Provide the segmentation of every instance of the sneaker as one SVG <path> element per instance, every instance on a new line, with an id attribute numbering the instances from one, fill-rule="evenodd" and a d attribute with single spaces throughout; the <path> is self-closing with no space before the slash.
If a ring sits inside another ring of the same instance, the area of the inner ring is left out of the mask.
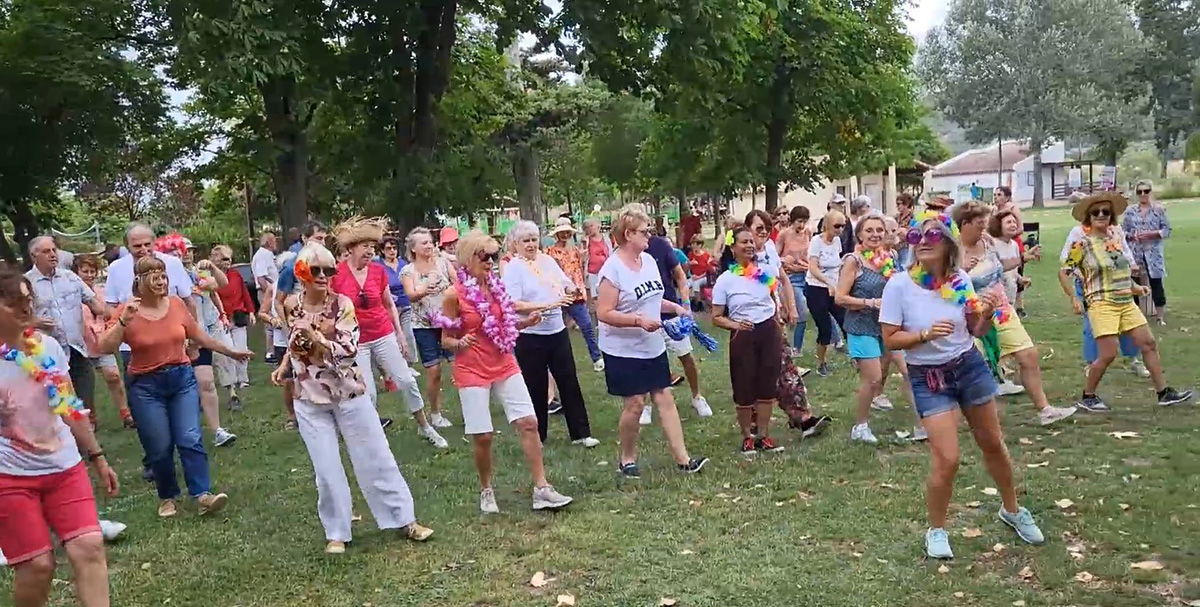
<path id="1" fill-rule="evenodd" d="M 1039 418 L 1040 424 L 1044 426 L 1049 425 L 1072 416 L 1076 412 L 1076 408 L 1064 407 L 1058 407 L 1048 406 L 1039 412 Z"/>
<path id="2" fill-rule="evenodd" d="M 1107 413 L 1110 409 L 1097 395 L 1084 395 L 1076 404 L 1075 406 L 1080 409 L 1095 413 Z"/>
<path id="3" fill-rule="evenodd" d="M 1021 319 L 1023 319 L 1027 318 L 1027 312 L 1022 308 L 1017 308 L 1016 311 L 1017 316 Z"/>
<path id="4" fill-rule="evenodd" d="M 884 395 L 880 395 L 873 398 L 871 402 L 871 409 L 882 411 L 890 411 L 894 410 L 894 406 L 888 398 Z"/>
<path id="5" fill-rule="evenodd" d="M 697 396 L 692 399 L 692 406 L 700 417 L 704 418 L 713 416 L 713 411 L 704 396 Z"/>
<path id="6" fill-rule="evenodd" d="M 206 493 L 196 498 L 199 506 L 198 512 L 200 516 L 217 513 L 223 509 L 226 505 L 228 500 L 228 496 L 222 493 L 216 494 Z"/>
<path id="7" fill-rule="evenodd" d="M 758 451 L 756 447 L 756 440 L 752 437 L 745 437 L 742 439 L 741 454 L 747 457 L 752 457 L 757 455 Z"/>
<path id="8" fill-rule="evenodd" d="M 757 441 L 757 450 L 767 453 L 779 453 L 785 450 L 784 446 L 776 444 L 772 438 L 768 437 L 763 437 Z"/>
<path id="9" fill-rule="evenodd" d="M 1003 522 L 1015 530 L 1020 538 L 1027 543 L 1037 545 L 1044 543 L 1044 537 L 1041 531 L 1035 523 L 1032 516 L 1026 508 L 1020 507 L 1016 513 L 1008 513 L 1002 507 L 998 513 L 998 518 Z"/>
<path id="10" fill-rule="evenodd" d="M 230 410 L 235 412 L 239 412 L 243 411 L 243 406 L 241 401 L 238 396 L 231 396 L 229 400 L 229 406 Z"/>
<path id="11" fill-rule="evenodd" d="M 339 541 L 329 541 L 326 546 L 324 552 L 329 555 L 341 555 L 345 553 L 346 547 L 345 542 Z"/>
<path id="12" fill-rule="evenodd" d="M 130 417 L 126 417 L 122 419 L 123 428 L 131 430 L 136 430 L 137 426 L 136 422 Z"/>
<path id="13" fill-rule="evenodd" d="M 500 511 L 497 504 L 494 489 L 489 487 L 481 491 L 479 505 L 481 512 L 485 514 L 498 514 Z"/>
<path id="14" fill-rule="evenodd" d="M 1162 392 L 1158 394 L 1158 404 L 1161 406 L 1170 406 L 1190 400 L 1193 395 L 1193 391 L 1187 390 L 1181 392 L 1167 386 Z"/>
<path id="15" fill-rule="evenodd" d="M 827 377 L 831 376 L 833 372 L 831 366 L 827 363 L 821 363 L 817 370 L 817 374 L 821 377 Z"/>
<path id="16" fill-rule="evenodd" d="M 418 430 L 418 434 L 426 439 L 438 449 L 445 449 L 449 447 L 448 443 L 436 430 L 432 425 L 430 425 Z"/>
<path id="17" fill-rule="evenodd" d="M 565 507 L 573 501 L 573 498 L 563 495 L 555 490 L 554 486 L 546 485 L 546 486 L 534 488 L 532 502 L 532 509 L 536 511 L 547 510 L 556 510 Z"/>
<path id="18" fill-rule="evenodd" d="M 802 437 L 807 438 L 821 434 L 828 426 L 833 419 L 828 416 L 823 415 L 821 416 L 813 416 L 800 422 L 799 428 L 802 432 Z"/>
<path id="19" fill-rule="evenodd" d="M 548 403 L 548 414 L 553 415 L 558 414 L 562 412 L 563 406 L 559 399 L 556 398 Z"/>
<path id="20" fill-rule="evenodd" d="M 700 472 L 710 459 L 701 457 L 702 458 L 691 458 L 687 464 L 679 464 L 678 466 L 681 471 L 690 474 L 694 474 Z"/>
<path id="21" fill-rule="evenodd" d="M 1025 390 L 1023 386 L 1013 383 L 1011 380 L 1005 379 L 999 383 L 997 393 L 1000 396 L 1009 396 L 1023 393 Z"/>
<path id="22" fill-rule="evenodd" d="M 853 427 L 850 436 L 850 442 L 859 442 L 871 445 L 877 445 L 879 441 L 872 432 L 868 424 L 864 423 L 862 424 L 858 424 Z"/>
<path id="23" fill-rule="evenodd" d="M 648 426 L 652 424 L 652 406 L 646 405 L 643 409 L 640 419 L 640 425 L 644 426 Z"/>
<path id="24" fill-rule="evenodd" d="M 938 559 L 953 559 L 953 553 L 950 546 L 948 533 L 942 528 L 929 529 L 926 534 L 926 553 L 929 558 Z"/>
<path id="25" fill-rule="evenodd" d="M 914 442 L 923 442 L 927 441 L 929 437 L 927 432 L 923 426 L 916 426 L 910 439 Z"/>
<path id="26" fill-rule="evenodd" d="M 835 349 L 839 352 L 845 353 L 846 349 L 846 344 L 844 340 L 840 340 L 834 345 Z"/>
<path id="27" fill-rule="evenodd" d="M 1151 375 L 1149 371 L 1141 360 L 1134 358 L 1130 365 L 1130 371 L 1139 377 L 1144 378 L 1149 378 Z"/>
<path id="28" fill-rule="evenodd" d="M 574 440 L 572 443 L 574 445 L 581 446 L 588 449 L 596 447 L 600 444 L 599 440 L 589 436 L 584 438 Z"/>
<path id="29" fill-rule="evenodd" d="M 99 523 L 102 536 L 105 541 L 111 542 L 119 539 L 127 528 L 127 524 L 105 520 L 100 520 Z"/>
<path id="30" fill-rule="evenodd" d="M 415 521 L 401 530 L 402 535 L 407 539 L 417 542 L 426 542 L 435 532 L 431 529 L 423 526 Z"/>
<path id="31" fill-rule="evenodd" d="M 167 518 L 174 517 L 177 513 L 177 506 L 175 500 L 171 499 L 161 500 L 158 510 L 158 516 L 162 518 Z"/>
<path id="32" fill-rule="evenodd" d="M 433 412 L 430 416 L 430 424 L 436 428 L 445 428 L 453 426 L 452 422 L 447 419 L 439 412 Z"/>
<path id="33" fill-rule="evenodd" d="M 229 432 L 222 428 L 218 428 L 215 433 L 214 440 L 214 445 L 217 447 L 224 447 L 232 444 L 237 440 L 237 436 L 234 434 Z"/>
<path id="34" fill-rule="evenodd" d="M 389 427 L 393 424 L 393 419 L 389 418 L 384 418 L 379 418 L 380 424 L 383 429 L 387 429 Z"/>
<path id="35" fill-rule="evenodd" d="M 627 463 L 619 466 L 619 473 L 624 477 L 630 479 L 640 479 L 640 471 L 636 463 Z"/>
<path id="36" fill-rule="evenodd" d="M 605 369 L 605 364 L 602 358 L 593 362 L 593 370 L 596 372 L 603 372 Z"/>

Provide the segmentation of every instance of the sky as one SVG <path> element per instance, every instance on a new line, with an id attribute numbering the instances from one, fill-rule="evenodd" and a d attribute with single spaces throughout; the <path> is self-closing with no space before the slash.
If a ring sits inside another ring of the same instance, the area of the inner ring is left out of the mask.
<path id="1" fill-rule="evenodd" d="M 949 0 L 914 0 L 914 6 L 910 8 L 907 23 L 908 31 L 919 43 L 923 41 L 926 34 L 930 29 L 942 24 L 949 8 Z"/>

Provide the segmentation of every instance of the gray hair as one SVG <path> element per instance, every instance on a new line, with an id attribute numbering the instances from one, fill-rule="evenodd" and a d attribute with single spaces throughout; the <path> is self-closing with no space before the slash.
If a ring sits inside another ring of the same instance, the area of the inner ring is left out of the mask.
<path id="1" fill-rule="evenodd" d="M 852 214 L 857 215 L 863 212 L 863 209 L 871 208 L 871 199 L 865 195 L 859 195 L 854 198 L 849 205 L 849 209 Z"/>
<path id="2" fill-rule="evenodd" d="M 422 227 L 417 227 L 410 230 L 405 237 L 406 257 L 409 261 L 415 260 L 415 237 L 423 235 L 429 237 L 432 243 L 433 237 L 431 232 L 428 228 Z"/>
<path id="3" fill-rule="evenodd" d="M 511 253 L 515 253 L 520 242 L 530 237 L 540 238 L 540 229 L 534 222 L 526 220 L 520 220 L 513 224 L 506 235 L 503 249 Z"/>
<path id="4" fill-rule="evenodd" d="M 585 229 L 591 226 L 601 227 L 601 222 L 598 218 L 590 217 L 583 221 L 582 225 Z"/>
<path id="5" fill-rule="evenodd" d="M 128 246 L 132 234 L 140 230 L 144 230 L 150 233 L 153 239 L 154 234 L 153 230 L 149 225 L 139 222 L 135 222 L 130 224 L 125 233 L 125 242 Z"/>
<path id="6" fill-rule="evenodd" d="M 34 238 L 29 242 L 28 247 L 28 251 L 29 255 L 35 255 L 35 250 L 43 241 L 47 240 L 51 241 L 51 243 L 56 245 L 53 237 L 48 235 L 42 235 Z"/>

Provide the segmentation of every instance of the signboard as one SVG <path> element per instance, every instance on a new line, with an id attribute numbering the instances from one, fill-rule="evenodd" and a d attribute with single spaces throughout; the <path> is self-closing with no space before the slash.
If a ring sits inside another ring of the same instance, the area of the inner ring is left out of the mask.
<path id="1" fill-rule="evenodd" d="M 1082 188 L 1083 184 L 1082 175 L 1082 170 L 1079 168 L 1070 168 L 1068 174 L 1068 186 L 1073 189 L 1077 189 Z"/>
<path id="2" fill-rule="evenodd" d="M 1115 190 L 1117 183 L 1117 167 L 1113 166 L 1104 166 L 1101 170 L 1101 188 L 1106 191 Z"/>

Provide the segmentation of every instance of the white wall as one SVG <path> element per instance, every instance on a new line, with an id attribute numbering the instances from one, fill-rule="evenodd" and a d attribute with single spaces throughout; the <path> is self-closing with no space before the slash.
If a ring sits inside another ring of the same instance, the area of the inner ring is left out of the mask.
<path id="1" fill-rule="evenodd" d="M 938 192 L 948 192 L 952 197 L 956 196 L 960 186 L 968 186 L 972 184 L 985 189 L 993 189 L 998 185 L 1002 183 L 1007 185 L 1013 181 L 1012 172 L 1006 172 L 1002 174 L 1002 180 L 998 181 L 996 172 L 941 176 L 932 176 L 932 172 L 928 172 L 925 177 L 924 188 L 925 193 Z"/>
<path id="2" fill-rule="evenodd" d="M 839 187 L 843 188 L 844 195 L 849 199 L 856 195 L 857 189 L 848 179 L 829 182 L 820 182 L 815 184 L 813 193 L 803 189 L 796 189 L 785 193 L 781 191 L 780 205 L 789 209 L 802 205 L 808 207 L 813 218 L 824 215 L 828 203 L 837 192 Z M 742 218 L 754 208 L 765 209 L 765 194 L 760 191 L 752 198 L 749 191 L 744 191 L 739 198 L 732 200 L 730 204 L 730 212 L 735 217 Z"/>

